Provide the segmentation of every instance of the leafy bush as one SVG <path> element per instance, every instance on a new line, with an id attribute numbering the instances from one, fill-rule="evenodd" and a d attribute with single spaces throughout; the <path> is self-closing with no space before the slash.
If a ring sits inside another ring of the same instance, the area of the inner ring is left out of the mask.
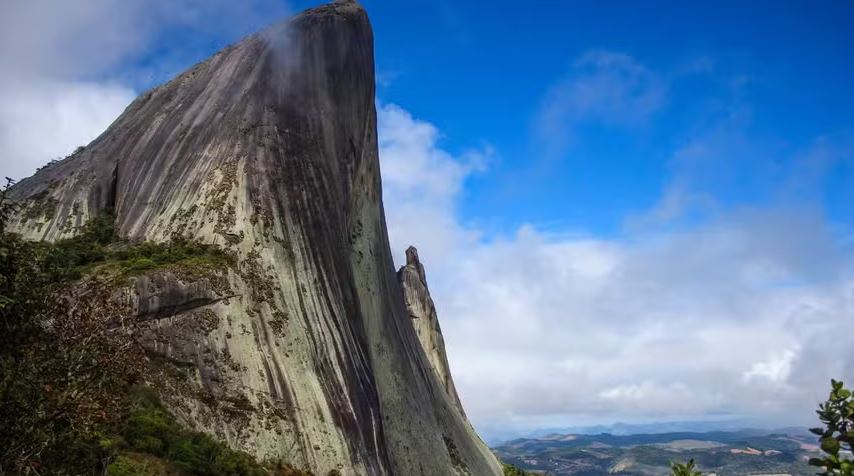
<path id="1" fill-rule="evenodd" d="M 671 476 L 702 476 L 701 472 L 695 470 L 695 463 L 693 459 L 690 459 L 687 463 L 683 463 L 671 462 Z"/>
<path id="2" fill-rule="evenodd" d="M 163 267 L 174 265 L 219 269 L 233 263 L 233 258 L 218 247 L 186 240 L 178 239 L 165 243 L 156 243 L 146 242 L 131 244 L 119 242 L 115 233 L 114 218 L 111 212 L 107 211 L 91 219 L 77 236 L 52 243 L 38 243 L 32 245 L 43 277 L 53 282 L 77 280 L 97 269 L 109 269 L 117 272 L 118 276 L 128 276 Z"/>
<path id="3" fill-rule="evenodd" d="M 504 476 L 528 476 L 528 473 L 517 467 L 513 465 L 507 464 L 503 464 L 503 472 Z"/>
<path id="4" fill-rule="evenodd" d="M 232 259 L 216 247 L 183 240 L 162 244 L 147 243 L 131 244 L 117 242 L 112 214 L 106 213 L 92 219 L 77 236 L 54 243 L 32 243 L 6 231 L 5 225 L 17 208 L 5 198 L 8 185 L 0 190 L 0 474 L 78 475 L 85 474 L 172 476 L 255 476 L 273 474 L 283 476 L 312 476 L 285 463 L 267 469 L 247 454 L 233 450 L 202 433 L 184 429 L 163 406 L 151 389 L 137 386 L 145 372 L 146 354 L 137 339 L 136 320 L 128 305 L 114 299 L 115 278 L 164 266 L 179 265 L 206 269 L 230 264 Z M 112 271 L 108 273 L 92 272 L 103 267 Z"/>
<path id="5" fill-rule="evenodd" d="M 118 260 L 111 249 L 116 240 L 112 215 L 104 214 L 91 220 L 76 237 L 54 243 L 32 243 L 6 231 L 6 222 L 18 209 L 5 198 L 8 185 L 0 190 L 0 474 L 99 474 L 122 445 L 113 437 L 121 432 L 128 420 L 129 390 L 144 372 L 145 352 L 136 340 L 135 317 L 127 304 L 114 299 L 115 284 L 110 277 L 95 276 L 76 282 L 88 267 L 111 263 L 121 270 L 146 268 L 175 260 L 224 260 L 224 255 L 208 247 L 192 243 L 179 243 L 163 245 L 142 244 L 126 247 L 127 258 Z M 209 437 L 193 436 L 192 445 L 157 438 L 157 434 L 147 434 L 136 443 L 139 448 L 154 453 L 169 450 L 168 457 L 182 448 L 185 454 L 197 458 L 186 464 L 200 463 L 202 468 L 188 474 L 255 474 L 220 468 L 240 468 L 248 457 L 221 450 Z M 133 472 L 132 460 L 115 460 L 114 473 Z M 169 432 L 177 435 L 175 423 L 168 423 Z"/>
<path id="6" fill-rule="evenodd" d="M 119 455 L 106 467 L 106 476 L 159 476 L 156 468 L 149 462 L 132 457 L 128 455 Z"/>
<path id="7" fill-rule="evenodd" d="M 843 382 L 832 380 L 830 394 L 826 402 L 821 404 L 817 413 L 825 428 L 814 428 L 809 430 L 820 437 L 820 447 L 826 455 L 821 458 L 812 458 L 808 463 L 825 469 L 820 475 L 837 475 L 850 476 L 854 475 L 854 462 L 849 457 L 854 446 L 854 401 L 851 390 L 845 388 Z M 846 452 L 849 456 L 845 456 L 842 452 Z"/>
<path id="8" fill-rule="evenodd" d="M 153 269 L 158 265 L 152 259 L 146 258 L 136 258 L 128 261 L 125 267 L 127 271 L 143 271 Z"/>
<path id="9" fill-rule="evenodd" d="M 128 388 L 139 377 L 143 353 L 128 330 L 133 323 L 128 309 L 113 299 L 111 287 L 96 279 L 70 287 L 67 282 L 78 264 L 103 257 L 103 246 L 112 236 L 112 227 L 95 220 L 86 228 L 78 239 L 68 240 L 61 246 L 28 242 L 5 232 L 5 224 L 16 208 L 6 200 L 6 188 L 0 192 L 0 474 L 89 474 L 110 456 L 101 444 L 102 436 L 110 431 L 120 422 L 125 405 L 123 388 Z"/>
<path id="10" fill-rule="evenodd" d="M 79 235 L 69 239 L 61 240 L 55 243 L 40 243 L 34 244 L 41 271 L 48 280 L 56 282 L 77 279 L 81 277 L 81 267 L 92 263 L 106 260 L 108 255 L 105 247 L 115 240 L 115 234 L 113 224 L 113 216 L 107 212 L 94 218 L 87 223 Z"/>
<path id="11" fill-rule="evenodd" d="M 187 430 L 177 423 L 175 419 L 162 405 L 154 392 L 150 388 L 143 387 L 133 390 L 133 401 L 129 415 L 122 432 L 122 436 L 128 449 L 135 452 L 153 455 L 167 461 L 175 468 L 185 474 L 204 476 L 252 476 L 268 474 L 266 469 L 251 458 L 248 454 L 235 451 L 216 441 L 206 434 Z M 115 471 L 122 469 L 118 464 Z M 123 474 L 118 472 L 109 474 Z"/>
<path id="12" fill-rule="evenodd" d="M 174 240 L 167 243 L 155 243 L 145 242 L 114 251 L 109 252 L 105 259 L 106 264 L 113 264 L 125 275 L 171 265 L 186 265 L 219 269 L 232 263 L 233 259 L 218 247 L 185 240 Z"/>

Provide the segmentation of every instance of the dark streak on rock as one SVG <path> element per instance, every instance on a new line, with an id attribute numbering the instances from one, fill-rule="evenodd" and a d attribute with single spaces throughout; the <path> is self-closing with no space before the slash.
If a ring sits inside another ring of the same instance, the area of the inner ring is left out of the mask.
<path id="1" fill-rule="evenodd" d="M 238 361 L 264 368 L 265 381 L 256 391 L 287 407 L 296 435 L 265 435 L 284 445 L 299 444 L 297 450 L 314 471 L 327 470 L 329 456 L 373 476 L 397 474 L 430 476 L 454 471 L 442 435 L 453 438 L 458 459 L 477 474 L 499 474 L 497 462 L 449 402 L 417 339 L 394 273 L 383 215 L 377 149 L 372 31 L 365 11 L 355 3 L 334 3 L 309 10 L 288 22 L 251 36 L 134 101 L 113 125 L 80 153 L 43 170 L 12 188 L 12 199 L 25 199 L 43 193 L 59 204 L 46 220 L 23 230 L 52 241 L 62 236 L 70 213 L 78 220 L 109 208 L 115 209 L 119 236 L 131 240 L 168 240 L 172 234 L 222 243 L 226 238 L 265 248 L 263 253 L 234 246 L 241 273 L 229 275 L 250 290 L 233 308 L 209 281 L 182 283 L 173 277 L 138 278 L 134 286 L 138 314 L 148 327 L 145 338 L 171 362 L 193 362 L 202 383 L 199 395 L 220 396 L 244 391 L 228 381 L 237 372 L 228 358 L 241 347 L 205 334 L 205 327 L 174 316 L 217 303 L 224 307 L 229 325 L 251 326 L 255 342 Z M 347 445 L 322 451 L 298 427 L 301 423 L 328 433 L 340 431 Z M 267 329 L 265 304 L 273 314 L 288 311 L 291 334 L 278 339 Z M 241 434 L 228 419 L 213 412 L 205 430 L 232 436 Z M 315 380 L 321 385 L 323 397 L 297 402 L 293 390 Z M 290 360 L 309 363 L 305 375 L 287 366 Z M 250 214 L 245 222 L 236 219 L 237 211 Z M 282 289 L 287 274 L 295 286 Z M 284 342 L 299 344 L 285 350 Z M 320 417 L 330 412 L 333 421 Z M 284 455 L 292 448 L 277 448 Z"/>

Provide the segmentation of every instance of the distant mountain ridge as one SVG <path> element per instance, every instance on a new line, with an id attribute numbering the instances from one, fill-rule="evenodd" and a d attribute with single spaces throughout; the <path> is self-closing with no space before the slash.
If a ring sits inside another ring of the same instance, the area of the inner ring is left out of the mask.
<path id="1" fill-rule="evenodd" d="M 495 429 L 486 432 L 487 441 L 493 446 L 499 446 L 506 442 L 522 438 L 536 439 L 552 435 L 578 434 L 585 435 L 597 435 L 601 434 L 622 435 L 652 434 L 663 433 L 728 431 L 730 432 L 749 431 L 766 434 L 771 433 L 789 433 L 809 435 L 808 428 L 792 427 L 774 428 L 742 420 L 685 420 L 642 423 L 632 423 L 618 422 L 611 424 L 563 427 L 546 427 L 528 431 L 510 431 L 506 429 Z"/>

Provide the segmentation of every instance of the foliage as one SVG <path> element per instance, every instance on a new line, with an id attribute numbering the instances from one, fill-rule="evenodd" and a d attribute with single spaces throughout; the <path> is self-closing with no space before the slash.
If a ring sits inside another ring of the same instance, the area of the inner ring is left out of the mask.
<path id="1" fill-rule="evenodd" d="M 702 476 L 701 472 L 695 470 L 695 463 L 693 459 L 690 459 L 687 463 L 683 463 L 671 462 L 671 476 Z"/>
<path id="2" fill-rule="evenodd" d="M 206 267 L 218 269 L 231 264 L 233 259 L 218 247 L 187 240 L 174 240 L 167 243 L 155 243 L 145 242 L 111 251 L 107 254 L 106 264 L 111 265 L 117 269 L 124 275 L 130 275 L 139 272 L 171 265 L 186 265 L 196 267 Z"/>
<path id="3" fill-rule="evenodd" d="M 51 166 L 63 160 L 78 154 L 85 150 L 87 148 L 83 145 L 76 147 L 72 153 L 65 157 L 59 157 L 52 159 L 44 165 L 37 168 L 36 173 Z"/>
<path id="4" fill-rule="evenodd" d="M 8 184 L 0 196 L 0 474 L 80 474 L 80 468 L 92 468 L 101 464 L 108 455 L 100 445 L 101 436 L 121 421 L 124 395 L 113 390 L 127 387 L 139 377 L 143 355 L 130 330 L 133 323 L 127 308 L 112 299 L 111 290 L 102 280 L 92 279 L 72 287 L 67 282 L 71 263 L 84 259 L 57 253 L 48 246 L 25 241 L 5 231 L 5 224 L 16 208 L 5 198 Z M 94 225 L 88 237 L 96 241 L 108 239 Z M 73 255 L 88 256 L 89 251 L 75 245 Z"/>
<path id="5" fill-rule="evenodd" d="M 845 388 L 843 382 L 832 380 L 830 394 L 826 402 L 821 403 L 817 412 L 825 428 L 814 428 L 809 430 L 820 437 L 820 446 L 825 455 L 821 458 L 812 458 L 809 464 L 825 469 L 820 475 L 838 475 L 849 476 L 854 475 L 854 462 L 851 458 L 852 444 L 854 440 L 854 401 L 851 390 Z M 848 454 L 847 458 L 844 453 Z"/>
<path id="6" fill-rule="evenodd" d="M 218 247 L 187 240 L 177 239 L 167 243 L 156 243 L 146 242 L 131 244 L 118 242 L 114 229 L 114 217 L 109 213 L 103 213 L 89 221 L 77 236 L 54 243 L 42 243 L 37 245 L 45 265 L 47 271 L 64 280 L 78 279 L 97 270 L 112 270 L 120 277 L 132 275 L 158 268 L 175 265 L 184 265 L 194 267 L 220 268 L 231 263 L 233 259 Z"/>
<path id="7" fill-rule="evenodd" d="M 36 169 L 36 173 L 51 166 L 61 161 L 63 159 L 61 158 L 57 158 L 49 160 L 45 165 L 40 166 Z"/>
<path id="8" fill-rule="evenodd" d="M 167 462 L 159 458 L 148 455 L 125 452 L 115 457 L 112 462 L 108 465 L 105 472 L 107 476 L 183 476 L 183 473 L 181 473 Z"/>
<path id="9" fill-rule="evenodd" d="M 139 386 L 145 374 L 146 354 L 137 338 L 136 319 L 130 307 L 115 298 L 116 278 L 163 266 L 212 267 L 230 263 L 231 258 L 214 247 L 180 240 L 164 244 L 141 243 L 133 245 L 117 241 L 112 214 L 106 213 L 92 219 L 77 236 L 54 243 L 33 243 L 6 231 L 6 223 L 18 209 L 6 197 L 11 181 L 0 192 L 0 474 L 75 475 L 84 474 L 174 476 L 249 476 L 273 474 L 283 476 L 311 476 L 284 463 L 268 468 L 254 461 L 248 454 L 234 451 L 204 434 L 184 429 L 162 405 L 152 390 Z"/>
<path id="10" fill-rule="evenodd" d="M 83 228 L 80 234 L 74 237 L 53 243 L 42 242 L 33 245 L 36 251 L 40 272 L 46 275 L 45 277 L 53 281 L 64 281 L 78 279 L 82 276 L 81 267 L 106 260 L 108 256 L 106 247 L 115 240 L 112 214 L 105 213 L 91 219 Z"/>
<path id="11" fill-rule="evenodd" d="M 509 464 L 503 464 L 503 472 L 504 476 L 526 476 L 530 474 L 513 465 Z"/>
<path id="12" fill-rule="evenodd" d="M 175 419 L 162 405 L 152 390 L 141 386 L 133 391 L 134 397 L 130 412 L 121 433 L 124 449 L 137 454 L 151 455 L 169 462 L 170 466 L 180 474 L 207 476 L 252 476 L 268 474 L 266 469 L 251 458 L 248 454 L 232 450 L 203 433 L 187 430 L 177 423 Z M 120 476 L 126 474 L 139 474 L 140 468 L 146 462 L 124 456 L 120 456 L 107 467 L 107 474 L 111 476 Z"/>

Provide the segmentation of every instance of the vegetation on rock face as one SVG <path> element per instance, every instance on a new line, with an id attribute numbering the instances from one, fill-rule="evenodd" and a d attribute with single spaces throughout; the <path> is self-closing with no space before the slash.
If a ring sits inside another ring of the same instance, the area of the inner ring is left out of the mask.
<path id="1" fill-rule="evenodd" d="M 184 241 L 162 244 L 143 243 L 134 245 L 117 242 L 111 215 L 101 215 L 88 223 L 77 237 L 51 244 L 28 242 L 4 229 L 16 207 L 5 198 L 8 185 L 0 191 L 0 474 L 65 475 L 105 474 L 113 476 L 144 475 L 252 476 L 257 475 L 305 476 L 310 474 L 284 464 L 260 465 L 247 454 L 235 451 L 204 434 L 184 429 L 161 404 L 152 390 L 142 386 L 148 369 L 132 309 L 115 298 L 116 279 L 162 266 L 191 269 L 217 267 L 230 262 L 230 258 L 217 248 Z"/>
<path id="2" fill-rule="evenodd" d="M 526 476 L 530 474 L 513 465 L 509 464 L 503 464 L 503 472 L 504 476 Z"/>
<path id="3" fill-rule="evenodd" d="M 64 157 L 59 157 L 49 160 L 46 164 L 41 166 L 36 169 L 36 173 L 44 169 L 48 168 L 57 163 L 65 159 L 67 159 L 84 151 L 86 147 L 81 145 L 81 146 L 76 147 L 72 153 Z"/>
<path id="4" fill-rule="evenodd" d="M 820 437 L 820 446 L 825 455 L 821 458 L 814 458 L 809 461 L 811 465 L 820 467 L 824 470 L 820 475 L 838 475 L 849 476 L 854 475 L 854 462 L 851 455 L 854 448 L 854 398 L 851 390 L 845 388 L 843 382 L 832 380 L 830 394 L 826 402 L 821 403 L 817 412 L 825 428 L 814 428 L 809 430 Z"/>
<path id="5" fill-rule="evenodd" d="M 86 474 L 80 468 L 94 468 L 104 464 L 109 455 L 100 444 L 102 437 L 119 425 L 126 402 L 124 392 L 115 390 L 127 388 L 139 378 L 143 359 L 142 350 L 130 332 L 133 322 L 128 309 L 111 298 L 111 290 L 102 280 L 92 279 L 72 287 L 66 281 L 71 272 L 69 259 L 49 246 L 27 242 L 5 231 L 5 224 L 16 208 L 6 200 L 5 188 L 0 196 L 0 343 L 0 474 Z M 81 248 L 76 250 L 82 255 L 89 253 Z"/>
<path id="6" fill-rule="evenodd" d="M 220 269 L 232 263 L 233 259 L 227 253 L 215 246 L 177 239 L 167 243 L 158 243 L 144 242 L 130 245 L 116 240 L 113 216 L 107 212 L 94 218 L 84 226 L 79 235 L 50 244 L 42 243 L 35 245 L 42 255 L 48 270 L 53 273 L 63 273 L 57 277 L 65 280 L 78 279 L 84 275 L 96 272 L 110 272 L 121 277 L 128 276 L 167 266 L 191 269 L 203 268 Z"/>
<path id="7" fill-rule="evenodd" d="M 122 427 L 120 436 L 112 443 L 122 450 L 106 469 L 107 476 L 179 474 L 183 475 L 244 476 L 267 475 L 268 471 L 247 454 L 232 450 L 203 433 L 186 430 L 176 422 L 174 418 L 162 405 L 152 389 L 142 387 L 134 390 L 129 414 Z"/>

